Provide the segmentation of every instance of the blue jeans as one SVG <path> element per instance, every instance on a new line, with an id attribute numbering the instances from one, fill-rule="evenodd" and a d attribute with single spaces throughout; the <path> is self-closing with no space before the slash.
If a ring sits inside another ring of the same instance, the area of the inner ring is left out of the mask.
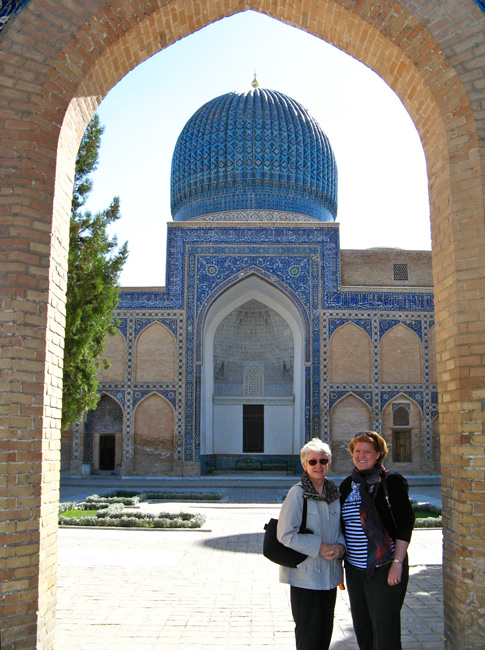
<path id="1" fill-rule="evenodd" d="M 346 579 L 354 628 L 360 650 L 401 650 L 401 628 L 400 613 L 405 596 L 409 577 L 408 561 L 407 556 L 403 564 L 401 583 L 392 587 L 387 584 L 387 577 L 389 570 L 389 565 L 376 569 L 372 577 L 368 580 L 365 570 L 358 569 L 347 562 L 345 569 Z"/>
<path id="2" fill-rule="evenodd" d="M 291 586 L 290 595 L 292 613 L 295 623 L 296 650 L 329 650 L 333 629 L 334 613 L 336 598 L 336 588 L 329 590 L 312 590 Z"/>

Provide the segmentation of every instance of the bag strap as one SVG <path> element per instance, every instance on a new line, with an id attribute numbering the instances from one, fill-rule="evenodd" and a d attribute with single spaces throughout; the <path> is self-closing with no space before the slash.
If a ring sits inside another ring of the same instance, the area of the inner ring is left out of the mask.
<path id="1" fill-rule="evenodd" d="M 387 485 L 386 481 L 386 477 L 384 474 L 381 481 L 386 501 L 392 521 L 395 528 L 397 529 L 397 525 L 392 509 L 388 493 Z"/>
<path id="2" fill-rule="evenodd" d="M 303 506 L 302 521 L 300 527 L 300 532 L 301 532 L 306 529 L 307 511 L 307 501 L 308 500 L 303 497 Z"/>

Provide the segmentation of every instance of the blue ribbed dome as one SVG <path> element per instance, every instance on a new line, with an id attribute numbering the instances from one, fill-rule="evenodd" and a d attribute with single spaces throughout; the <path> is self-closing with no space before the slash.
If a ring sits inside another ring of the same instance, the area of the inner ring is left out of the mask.
<path id="1" fill-rule="evenodd" d="M 246 92 L 232 92 L 213 99 L 200 108 L 189 120 L 180 134 L 173 153 L 171 179 L 171 205 L 173 220 L 181 221 L 219 212 L 235 210 L 265 210 L 297 213 L 324 221 L 335 220 L 337 209 L 337 166 L 328 138 L 317 123 L 299 103 L 279 92 L 256 87 Z"/>

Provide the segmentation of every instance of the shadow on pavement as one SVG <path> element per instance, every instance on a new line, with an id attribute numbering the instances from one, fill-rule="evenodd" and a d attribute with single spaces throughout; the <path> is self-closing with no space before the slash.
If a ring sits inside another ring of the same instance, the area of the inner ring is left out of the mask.
<path id="1" fill-rule="evenodd" d="M 198 542 L 200 545 L 225 551 L 247 553 L 262 554 L 264 532 L 260 533 L 246 533 L 242 534 L 218 537 L 205 540 Z"/>

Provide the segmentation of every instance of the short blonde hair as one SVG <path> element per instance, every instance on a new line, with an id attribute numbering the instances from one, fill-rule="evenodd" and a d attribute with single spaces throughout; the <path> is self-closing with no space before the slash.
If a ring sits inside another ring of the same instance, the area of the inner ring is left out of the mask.
<path id="1" fill-rule="evenodd" d="M 332 454 L 329 445 L 325 443 L 319 438 L 314 438 L 303 446 L 300 452 L 300 458 L 302 465 L 305 463 L 309 452 L 314 451 L 318 453 L 324 453 L 331 463 L 331 458 Z"/>
<path id="2" fill-rule="evenodd" d="M 382 463 L 388 451 L 387 445 L 385 439 L 379 434 L 373 431 L 365 430 L 366 431 L 361 431 L 356 434 L 348 445 L 349 452 L 353 455 L 355 446 L 358 442 L 365 442 L 369 443 L 373 446 L 374 450 L 380 453 L 380 457 L 379 462 Z"/>

